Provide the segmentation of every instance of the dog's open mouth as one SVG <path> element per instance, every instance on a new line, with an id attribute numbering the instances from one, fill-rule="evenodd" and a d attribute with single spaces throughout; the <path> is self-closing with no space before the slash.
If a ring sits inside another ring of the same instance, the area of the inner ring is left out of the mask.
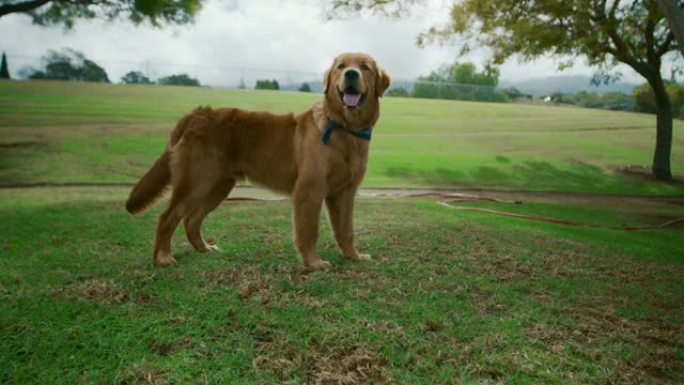
<path id="1" fill-rule="evenodd" d="M 365 100 L 366 94 L 361 93 L 354 87 L 349 86 L 345 88 L 344 92 L 340 92 L 340 96 L 346 108 L 357 108 L 361 106 Z"/>

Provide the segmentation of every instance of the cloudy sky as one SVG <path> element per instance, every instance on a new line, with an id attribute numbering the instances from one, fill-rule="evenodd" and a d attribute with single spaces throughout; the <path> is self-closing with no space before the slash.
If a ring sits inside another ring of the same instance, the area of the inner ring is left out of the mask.
<path id="1" fill-rule="evenodd" d="M 285 1 L 281 0 L 208 0 L 192 25 L 157 29 L 143 25 L 137 27 L 125 22 L 78 21 L 74 29 L 66 32 L 60 27 L 46 28 L 32 25 L 27 16 L 11 15 L 0 19 L 0 49 L 7 52 L 11 71 L 15 76 L 21 67 L 33 64 L 48 50 L 68 47 L 80 51 L 103 66 L 114 82 L 130 70 L 141 70 L 155 77 L 182 72 L 198 77 L 206 85 L 233 85 L 241 76 L 280 75 L 285 73 L 289 78 L 320 76 L 336 54 L 346 51 L 361 51 L 370 53 L 397 79 L 411 80 L 444 64 L 456 61 L 458 48 L 453 46 L 418 48 L 415 44 L 415 37 L 430 26 L 444 22 L 448 8 L 449 0 L 430 0 L 426 6 L 417 9 L 413 16 L 402 20 L 391 20 L 370 16 L 365 16 L 350 20 L 326 20 L 323 13 L 322 0 Z M 531 63 L 521 63 L 514 59 L 501 66 L 501 80 L 517 81 L 557 74 L 555 61 L 542 59 Z M 564 74 L 591 74 L 592 70 L 579 62 Z M 482 64 L 486 59 L 486 52 L 482 51 L 461 59 Z M 625 81 L 640 82 L 639 77 L 624 67 L 621 71 Z"/>

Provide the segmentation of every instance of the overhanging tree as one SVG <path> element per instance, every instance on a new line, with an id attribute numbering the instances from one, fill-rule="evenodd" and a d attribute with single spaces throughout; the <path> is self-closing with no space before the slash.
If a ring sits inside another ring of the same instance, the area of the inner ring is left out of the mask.
<path id="1" fill-rule="evenodd" d="M 528 60 L 544 56 L 568 57 L 585 57 L 591 65 L 599 67 L 604 75 L 619 62 L 629 66 L 646 79 L 654 93 L 657 109 L 657 124 L 656 143 L 651 170 L 657 179 L 671 180 L 670 160 L 672 140 L 672 108 L 661 72 L 664 56 L 678 50 L 677 42 L 656 0 L 623 1 L 619 0 L 461 0 L 452 2 L 449 22 L 445 26 L 435 27 L 418 37 L 419 45 L 443 39 L 447 40 L 459 37 L 465 41 L 462 52 L 467 52 L 470 45 L 487 46 L 493 50 L 493 62 L 499 64 L 515 54 Z M 396 3 L 414 3 L 408 0 L 330 0 L 332 13 L 342 13 L 388 6 L 397 7 Z M 684 8 L 684 0 L 675 0 L 679 9 Z"/>
<path id="2" fill-rule="evenodd" d="M 76 19 L 84 19 L 103 18 L 107 20 L 112 20 L 125 17 L 136 24 L 148 22 L 154 26 L 159 26 L 164 23 L 171 24 L 184 24 L 190 22 L 201 7 L 202 0 L 0 0 L 0 18 L 8 14 L 17 13 L 29 15 L 34 23 L 40 25 L 64 25 L 67 29 L 72 28 Z"/>

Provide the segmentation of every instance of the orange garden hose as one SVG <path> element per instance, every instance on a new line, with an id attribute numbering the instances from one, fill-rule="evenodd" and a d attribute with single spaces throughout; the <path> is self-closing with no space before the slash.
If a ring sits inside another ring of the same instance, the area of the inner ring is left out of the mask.
<path id="1" fill-rule="evenodd" d="M 659 224 L 651 225 L 627 226 L 609 226 L 565 220 L 551 217 L 515 213 L 484 208 L 461 206 L 456 206 L 452 203 L 460 203 L 480 201 L 487 201 L 503 203 L 512 203 L 519 204 L 523 202 L 519 201 L 507 201 L 494 198 L 477 196 L 466 194 L 448 194 L 425 192 L 427 193 L 405 194 L 398 195 L 388 194 L 372 194 L 373 197 L 391 196 L 410 197 L 430 197 L 441 198 L 436 202 L 445 207 L 452 209 L 485 213 L 494 215 L 511 217 L 521 219 L 545 222 L 569 226 L 610 229 L 610 230 L 637 231 L 664 228 L 680 222 L 684 222 L 684 217 L 675 218 Z M 270 198 L 229 197 L 225 200 L 232 201 L 276 201 L 286 199 L 284 198 Z"/>

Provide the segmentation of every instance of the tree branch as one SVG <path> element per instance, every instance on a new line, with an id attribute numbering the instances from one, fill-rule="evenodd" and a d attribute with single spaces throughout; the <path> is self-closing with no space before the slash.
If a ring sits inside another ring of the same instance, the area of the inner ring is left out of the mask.
<path id="1" fill-rule="evenodd" d="M 664 42 L 657 48 L 656 53 L 658 56 L 662 56 L 669 51 L 674 48 L 672 44 L 674 40 L 675 36 L 673 32 L 670 32 L 667 36 Z"/>
<path id="2" fill-rule="evenodd" d="M 617 60 L 626 64 L 633 68 L 638 73 L 642 75 L 645 79 L 650 79 L 653 75 L 649 65 L 640 61 L 630 53 L 629 49 L 613 28 L 609 28 L 607 31 L 613 44 L 615 45 L 615 49 L 609 51 Z"/>
<path id="3" fill-rule="evenodd" d="M 649 11 L 647 17 L 644 33 L 646 45 L 647 59 L 650 62 L 655 59 L 660 57 L 656 55 L 656 45 L 654 41 L 654 36 L 655 24 L 654 20 L 655 16 L 653 7 L 649 7 Z"/>
<path id="4" fill-rule="evenodd" d="M 667 0 L 656 0 L 659 6 L 668 19 L 671 31 L 672 31 L 667 40 L 668 44 L 664 44 L 663 47 L 667 47 L 672 36 L 677 39 L 679 49 L 684 57 L 684 12 L 677 3 L 677 1 Z"/>
<path id="5" fill-rule="evenodd" d="M 614 1 L 609 12 L 610 19 L 614 17 L 620 2 L 620 0 L 614 0 Z"/>
<path id="6" fill-rule="evenodd" d="M 53 0 L 30 0 L 25 2 L 5 4 L 0 6 L 0 17 L 4 16 L 11 13 L 22 13 L 30 11 L 43 5 Z"/>

